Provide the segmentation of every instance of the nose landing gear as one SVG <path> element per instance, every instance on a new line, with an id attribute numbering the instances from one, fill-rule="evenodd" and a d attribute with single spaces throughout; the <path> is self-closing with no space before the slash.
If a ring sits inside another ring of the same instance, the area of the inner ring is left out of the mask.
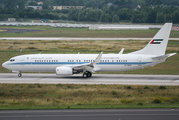
<path id="1" fill-rule="evenodd" d="M 90 72 L 84 72 L 83 74 L 83 78 L 87 78 L 92 76 L 92 73 Z"/>

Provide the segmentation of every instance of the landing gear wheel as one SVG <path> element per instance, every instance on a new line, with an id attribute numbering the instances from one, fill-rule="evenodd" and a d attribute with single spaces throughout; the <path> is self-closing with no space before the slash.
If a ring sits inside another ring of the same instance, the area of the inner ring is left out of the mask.
<path id="1" fill-rule="evenodd" d="M 88 77 L 86 73 L 84 73 L 83 76 L 83 78 L 87 78 Z"/>
<path id="2" fill-rule="evenodd" d="M 20 73 L 19 72 L 18 77 L 21 77 L 23 75 Z"/>
<path id="3" fill-rule="evenodd" d="M 90 77 L 92 76 L 92 73 L 91 72 L 87 72 L 87 76 Z"/>

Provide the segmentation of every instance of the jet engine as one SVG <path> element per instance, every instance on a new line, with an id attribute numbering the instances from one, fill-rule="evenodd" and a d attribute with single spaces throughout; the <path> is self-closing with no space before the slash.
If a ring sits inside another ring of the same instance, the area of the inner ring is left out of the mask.
<path id="1" fill-rule="evenodd" d="M 57 67 L 56 70 L 56 74 L 59 75 L 73 75 L 73 71 L 72 68 L 68 67 Z"/>

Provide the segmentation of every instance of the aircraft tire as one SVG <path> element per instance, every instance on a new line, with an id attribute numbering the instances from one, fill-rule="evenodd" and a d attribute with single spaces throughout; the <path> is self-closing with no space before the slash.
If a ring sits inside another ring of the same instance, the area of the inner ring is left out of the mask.
<path id="1" fill-rule="evenodd" d="M 20 73 L 19 72 L 18 77 L 21 77 L 23 75 Z"/>
<path id="2" fill-rule="evenodd" d="M 85 72 L 83 75 L 83 78 L 87 78 L 88 76 Z"/>
<path id="3" fill-rule="evenodd" d="M 91 72 L 87 72 L 87 76 L 90 77 L 92 76 L 92 73 Z"/>

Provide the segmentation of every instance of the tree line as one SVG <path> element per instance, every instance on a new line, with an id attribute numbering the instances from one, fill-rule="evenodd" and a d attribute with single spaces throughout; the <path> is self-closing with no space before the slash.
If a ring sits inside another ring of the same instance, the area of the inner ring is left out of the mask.
<path id="1" fill-rule="evenodd" d="M 86 8 L 82 10 L 79 10 L 75 8 L 73 8 L 69 10 L 68 19 L 70 20 L 79 21 L 98 22 L 118 22 L 121 20 L 130 22 L 135 23 L 163 23 L 168 22 L 179 23 L 179 8 L 174 6 L 160 5 L 156 5 L 155 7 L 151 6 L 142 5 L 141 7 L 134 10 L 129 8 L 124 8 L 126 7 L 116 10 L 115 11 L 112 7 L 108 8 L 101 10 L 102 9 Z"/>
<path id="2" fill-rule="evenodd" d="M 168 22 L 179 23 L 179 7 L 178 9 L 179 4 L 179 0 L 124 0 L 0 0 L 0 20 L 3 20 L 8 18 L 9 17 L 21 18 L 40 19 L 53 19 L 58 20 L 56 19 L 71 20 L 77 21 L 98 22 L 108 22 L 112 23 L 116 22 L 125 21 L 135 23 L 163 23 Z M 84 5 L 85 7 L 81 10 L 78 9 L 74 7 L 68 10 L 52 10 L 54 4 L 55 6 L 59 5 L 61 6 L 65 5 L 78 6 Z M 42 4 L 43 10 L 39 11 L 40 10 L 34 10 L 31 8 L 24 9 L 26 5 L 36 5 L 38 4 L 36 3 L 40 1 L 44 2 Z M 58 14 L 63 12 L 63 15 Z M 52 13 L 59 13 L 57 14 L 50 14 Z"/>

